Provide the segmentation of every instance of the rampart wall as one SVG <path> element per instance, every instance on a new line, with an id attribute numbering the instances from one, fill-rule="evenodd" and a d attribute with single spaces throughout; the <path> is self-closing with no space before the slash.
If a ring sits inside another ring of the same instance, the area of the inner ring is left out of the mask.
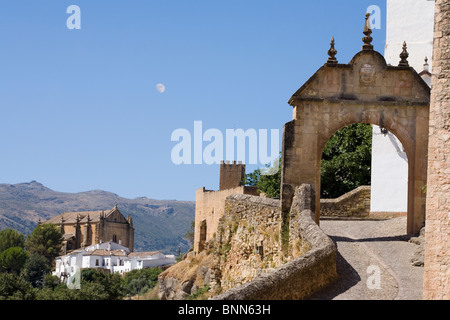
<path id="1" fill-rule="evenodd" d="M 204 188 L 197 189 L 196 194 L 195 222 L 194 241 L 194 251 L 199 252 L 203 250 L 206 242 L 213 240 L 214 235 L 217 231 L 219 220 L 224 215 L 225 205 L 225 199 L 229 196 L 235 194 L 247 194 L 258 195 L 256 187 L 239 186 L 234 188 L 216 191 L 211 191 Z"/>
<path id="2" fill-rule="evenodd" d="M 263 273 L 251 280 L 214 297 L 215 300 L 297 300 L 306 298 L 335 280 L 337 276 L 336 267 L 336 257 L 337 251 L 333 242 L 325 235 L 312 218 L 314 214 L 314 192 L 310 185 L 303 185 L 296 188 L 291 211 L 289 217 L 289 249 L 286 253 L 283 247 L 283 238 L 285 221 L 279 210 L 275 210 L 276 200 L 260 198 L 254 198 L 230 196 L 227 200 L 228 211 L 233 216 L 256 220 L 252 215 L 257 211 L 261 212 L 256 234 L 260 234 L 264 227 L 268 230 L 262 238 L 264 252 L 270 252 L 274 255 L 282 258 L 278 260 L 281 265 L 266 269 Z M 245 238 L 243 228 L 239 223 L 235 225 L 227 223 L 227 218 L 222 221 L 243 238 Z M 224 230 L 221 241 L 222 245 L 227 242 L 229 235 L 231 231 Z M 235 244 L 231 243 L 229 256 L 234 245 L 240 246 L 239 242 Z M 221 278 L 226 279 L 227 274 L 222 271 Z M 226 289 L 229 284 L 221 280 L 226 285 L 221 289 Z M 282 261 L 287 255 L 289 262 Z M 246 250 L 242 250 L 242 256 L 246 254 Z M 216 266 L 216 281 L 218 280 L 217 271 Z M 264 246 L 264 242 L 272 245 Z M 263 262 L 265 257 L 260 257 Z M 278 232 L 279 238 L 275 237 Z"/>
<path id="3" fill-rule="evenodd" d="M 430 117 L 427 191 L 426 214 L 425 249 L 424 299 L 450 300 L 450 173 L 450 94 L 450 4 L 448 0 L 436 0 L 432 83 Z"/>

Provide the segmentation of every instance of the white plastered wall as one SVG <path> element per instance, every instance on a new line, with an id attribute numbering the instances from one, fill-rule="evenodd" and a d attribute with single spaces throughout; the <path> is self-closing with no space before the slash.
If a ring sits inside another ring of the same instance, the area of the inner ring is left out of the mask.
<path id="1" fill-rule="evenodd" d="M 428 58 L 429 69 L 431 73 L 433 42 L 434 10 L 434 1 L 424 0 L 387 0 L 386 38 L 385 57 L 388 64 L 397 66 L 400 60 L 399 56 L 402 51 L 403 44 L 406 40 L 409 64 L 419 73 L 423 70 L 425 57 Z M 373 126 L 372 169 L 371 194 L 371 212 L 407 212 L 408 174 L 408 163 L 406 155 L 400 142 L 392 133 L 382 134 L 379 126 Z"/>

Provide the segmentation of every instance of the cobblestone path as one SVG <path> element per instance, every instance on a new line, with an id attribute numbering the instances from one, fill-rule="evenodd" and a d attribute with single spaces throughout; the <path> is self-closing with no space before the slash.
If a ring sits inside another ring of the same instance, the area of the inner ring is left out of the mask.
<path id="1" fill-rule="evenodd" d="M 421 300 L 423 284 L 423 267 L 412 266 L 411 259 L 418 250 L 420 246 L 407 240 L 411 237 L 406 236 L 406 217 L 385 220 L 321 220 L 320 227 L 335 243 L 338 249 L 337 266 L 338 280 L 309 299 L 314 300 Z"/>

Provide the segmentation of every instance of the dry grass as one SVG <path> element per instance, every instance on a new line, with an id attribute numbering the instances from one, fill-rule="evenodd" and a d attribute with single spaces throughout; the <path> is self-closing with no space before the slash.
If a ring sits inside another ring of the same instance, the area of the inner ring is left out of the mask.
<path id="1" fill-rule="evenodd" d="M 201 270 L 203 266 L 209 267 L 212 266 L 213 260 L 213 256 L 209 254 L 208 255 L 205 251 L 197 255 L 188 257 L 185 259 L 177 263 L 159 275 L 161 279 L 166 279 L 172 277 L 178 279 L 180 283 L 187 281 L 194 281 L 199 287 L 203 287 L 203 280 L 201 276 Z"/>

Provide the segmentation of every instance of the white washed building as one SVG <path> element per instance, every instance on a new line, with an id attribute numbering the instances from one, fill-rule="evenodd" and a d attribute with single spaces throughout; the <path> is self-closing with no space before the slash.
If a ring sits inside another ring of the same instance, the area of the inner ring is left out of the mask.
<path id="1" fill-rule="evenodd" d="M 56 258 L 56 267 L 53 275 L 57 276 L 65 282 L 69 284 L 69 280 L 76 276 L 77 272 L 82 269 L 90 268 L 107 270 L 111 273 L 117 273 L 124 274 L 135 269 L 142 269 L 152 267 L 171 265 L 176 262 L 174 255 L 165 255 L 159 251 L 149 252 L 136 252 L 130 253 L 128 248 L 111 241 L 101 244 L 97 244 L 84 248 L 75 250 L 65 255 Z"/>
<path id="2" fill-rule="evenodd" d="M 415 69 L 429 86 L 431 82 L 431 74 L 433 42 L 434 12 L 435 1 L 426 0 L 387 0 L 386 38 L 385 57 L 388 64 L 397 66 L 400 60 L 399 56 L 402 51 L 403 43 L 406 42 L 409 55 L 408 59 L 409 65 Z M 373 125 L 371 198 L 371 212 L 407 213 L 408 186 L 408 159 L 402 144 L 392 133 L 384 131 L 379 126 Z"/>

